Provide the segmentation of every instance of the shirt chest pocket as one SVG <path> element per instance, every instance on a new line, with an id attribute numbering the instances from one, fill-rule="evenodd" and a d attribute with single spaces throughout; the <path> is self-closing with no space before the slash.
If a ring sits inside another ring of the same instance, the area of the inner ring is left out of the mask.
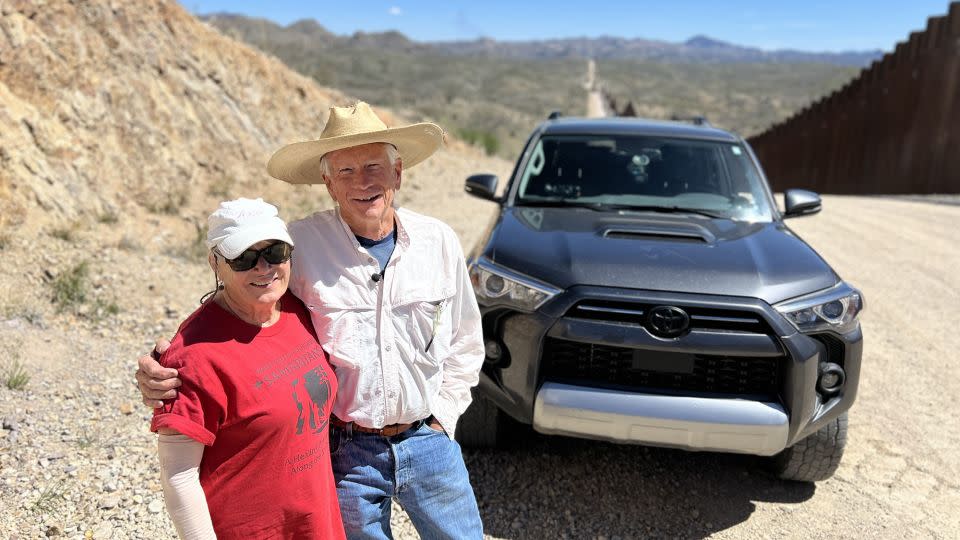
<path id="1" fill-rule="evenodd" d="M 405 322 L 404 330 L 408 337 L 413 359 L 421 368 L 430 367 L 438 368 L 440 363 L 446 358 L 449 352 L 453 326 L 452 309 L 453 291 L 440 288 L 408 298 L 407 302 L 398 308 L 403 316 L 399 318 Z"/>
<path id="2" fill-rule="evenodd" d="M 318 339 L 323 347 L 330 355 L 330 361 L 334 366 L 356 369 L 369 364 L 377 358 L 376 311 L 369 307 L 346 307 L 324 303 L 318 298 L 313 298 L 307 303 Z"/>

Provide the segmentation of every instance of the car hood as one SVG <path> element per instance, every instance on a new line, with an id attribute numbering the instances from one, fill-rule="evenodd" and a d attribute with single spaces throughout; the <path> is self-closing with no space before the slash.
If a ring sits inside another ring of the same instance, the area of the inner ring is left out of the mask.
<path id="1" fill-rule="evenodd" d="M 649 212 L 602 212 L 581 208 L 508 207 L 502 215 L 484 255 L 496 263 L 562 288 L 583 285 L 761 298 L 770 304 L 835 285 L 840 279 L 815 251 L 781 223 L 751 223 L 686 214 L 665 214 Z"/>

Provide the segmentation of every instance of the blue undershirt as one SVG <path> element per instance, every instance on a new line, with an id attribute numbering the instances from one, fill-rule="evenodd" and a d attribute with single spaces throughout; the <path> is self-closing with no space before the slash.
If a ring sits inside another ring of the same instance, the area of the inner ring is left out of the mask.
<path id="1" fill-rule="evenodd" d="M 366 249 L 378 262 L 380 266 L 381 274 L 383 273 L 395 248 L 396 242 L 396 227 L 394 227 L 393 232 L 389 234 L 384 238 L 380 240 L 373 240 L 355 234 L 355 236 L 360 245 Z"/>

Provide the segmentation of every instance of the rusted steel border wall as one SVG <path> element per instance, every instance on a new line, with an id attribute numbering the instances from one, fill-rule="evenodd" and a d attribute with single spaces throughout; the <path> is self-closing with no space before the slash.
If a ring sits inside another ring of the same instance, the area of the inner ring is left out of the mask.
<path id="1" fill-rule="evenodd" d="M 930 18 L 925 31 L 912 33 L 907 41 L 899 43 L 895 50 L 874 63 L 846 86 L 806 108 L 794 116 L 749 140 L 764 167 L 774 189 L 803 188 L 826 193 L 865 194 L 924 193 L 960 193 L 960 2 L 952 2 L 947 16 Z"/>

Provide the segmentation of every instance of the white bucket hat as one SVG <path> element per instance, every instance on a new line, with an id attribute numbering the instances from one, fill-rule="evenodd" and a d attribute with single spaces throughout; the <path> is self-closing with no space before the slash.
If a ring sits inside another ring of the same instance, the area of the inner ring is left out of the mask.
<path id="1" fill-rule="evenodd" d="M 234 259 L 252 245 L 265 240 L 279 240 L 294 245 L 283 220 L 279 218 L 277 208 L 271 204 L 264 202 L 262 198 L 252 199 L 240 198 L 235 200 L 221 202 L 217 210 L 208 217 L 208 230 L 206 244 L 209 249 L 217 248 L 218 252 L 227 259 Z"/>
<path id="2" fill-rule="evenodd" d="M 401 157 L 404 169 L 408 169 L 428 158 L 442 145 L 443 131 L 438 125 L 431 123 L 419 123 L 397 128 L 388 128 L 367 103 L 361 101 L 350 107 L 331 107 L 328 121 L 319 139 L 289 144 L 276 151 L 267 163 L 268 173 L 275 178 L 294 184 L 314 184 L 323 182 L 319 164 L 324 154 L 345 148 L 378 142 L 390 143 L 397 148 Z"/>

